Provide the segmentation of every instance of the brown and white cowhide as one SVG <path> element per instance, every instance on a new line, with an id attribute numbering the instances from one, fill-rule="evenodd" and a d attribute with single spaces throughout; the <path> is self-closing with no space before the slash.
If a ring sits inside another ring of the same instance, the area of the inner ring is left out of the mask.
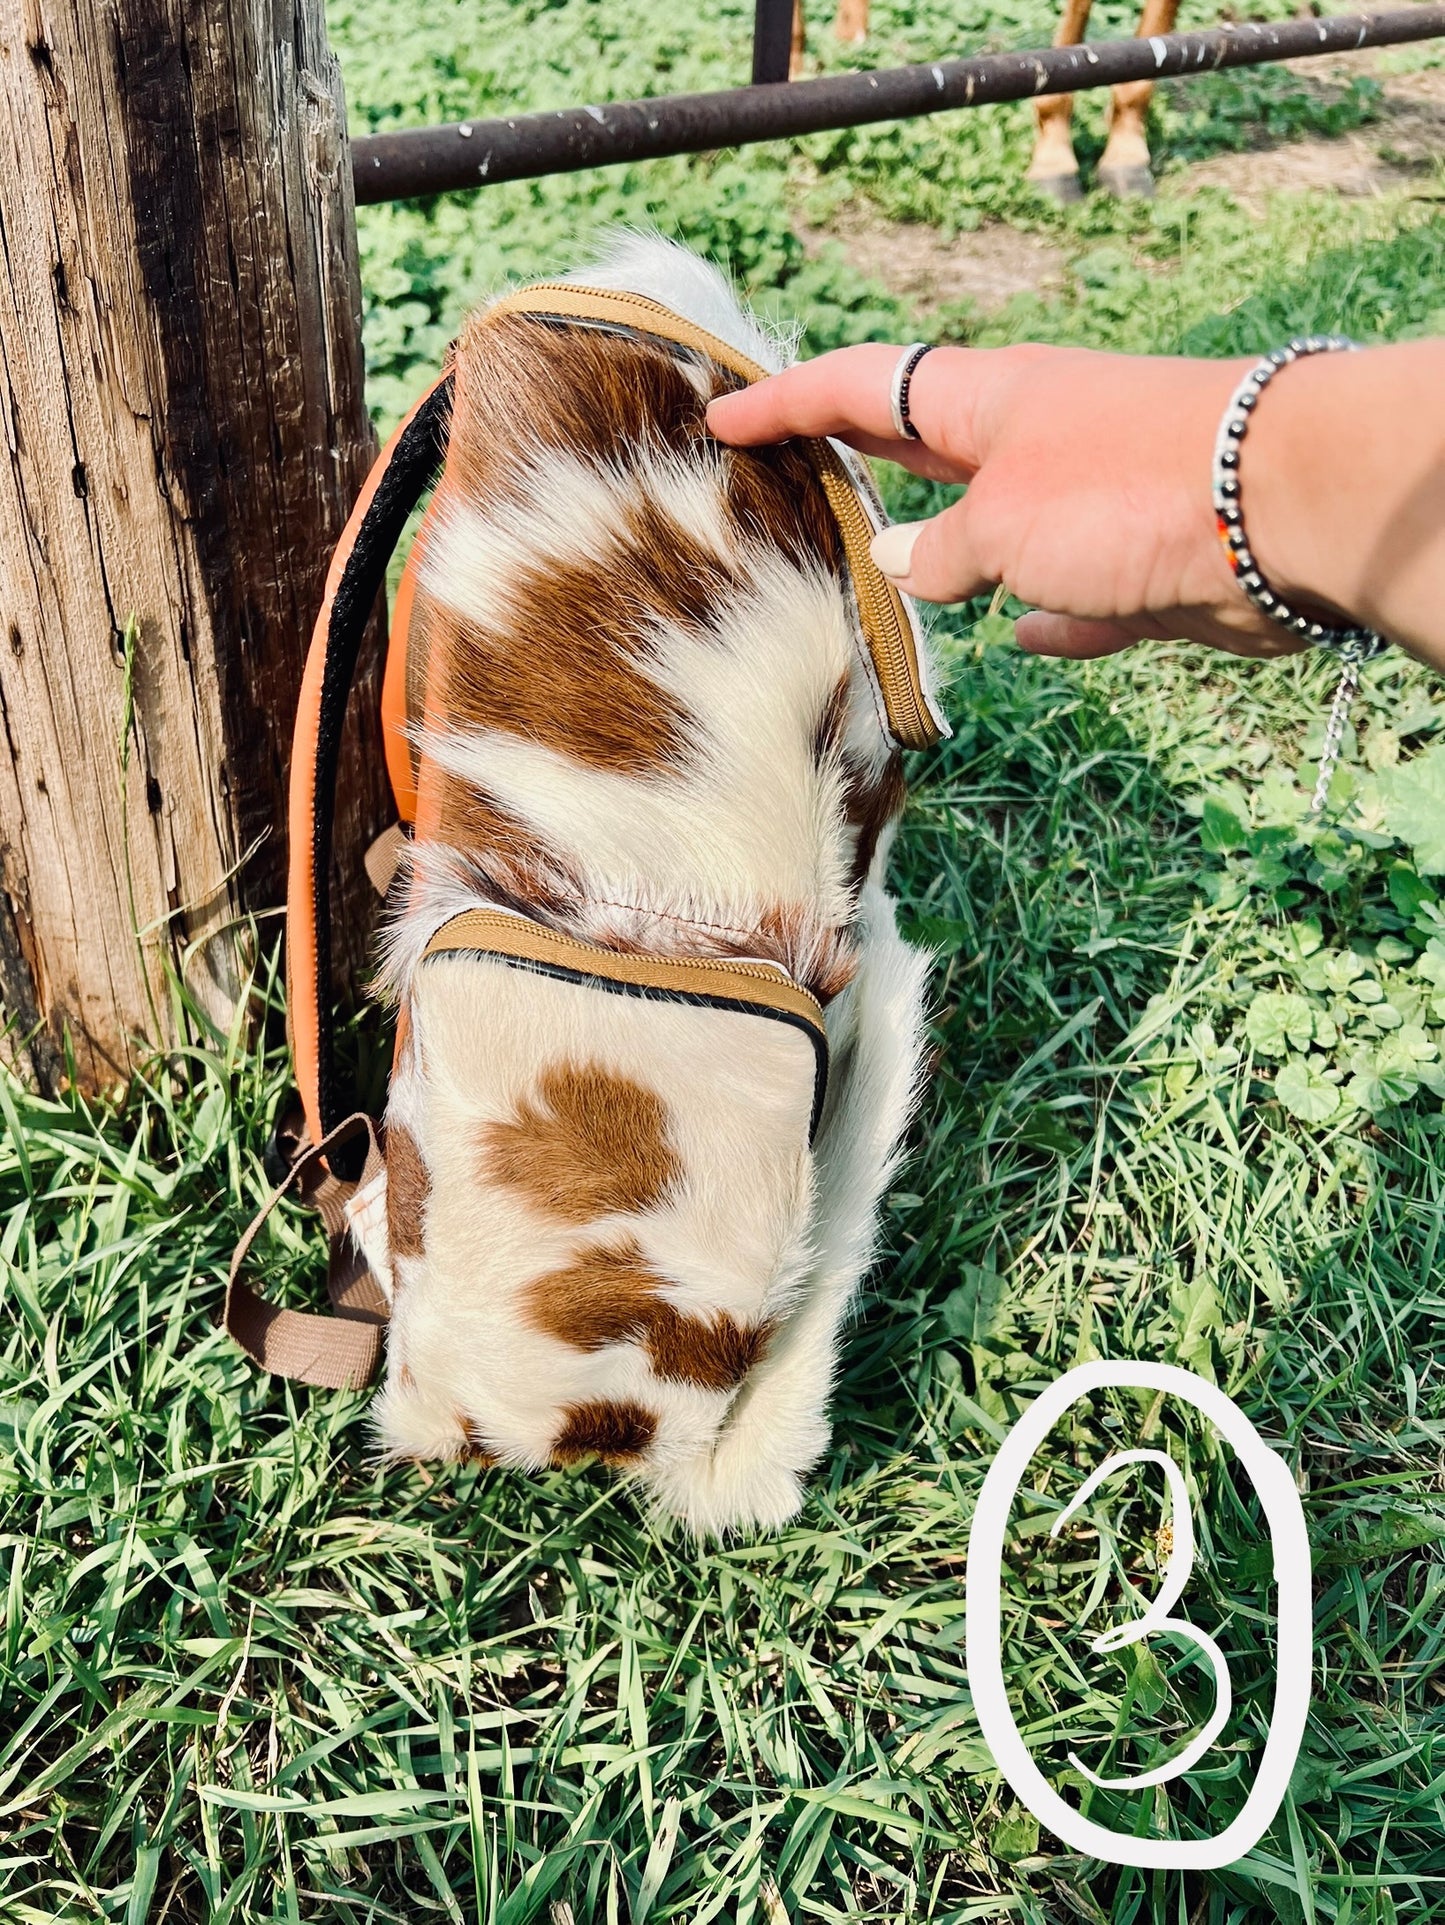
<path id="1" fill-rule="evenodd" d="M 403 1033 L 388 1106 L 385 1231 L 362 1225 L 362 1241 L 393 1302 L 377 1427 L 389 1457 L 480 1458 L 530 1470 L 595 1456 L 623 1468 L 698 1532 L 780 1523 L 799 1507 L 804 1475 L 825 1447 L 839 1333 L 874 1251 L 879 1199 L 895 1165 L 917 1083 L 925 959 L 900 941 L 882 876 L 903 790 L 899 753 L 884 730 L 838 533 L 814 470 L 798 447 L 734 452 L 706 436 L 704 405 L 732 377 L 648 336 L 511 314 L 472 322 L 459 341 L 449 463 L 424 532 L 414 617 L 430 665 L 422 753 L 432 774 L 383 966 Z M 824 1009 L 832 1066 L 821 1122 L 810 1147 L 814 1047 L 796 1028 L 746 1013 L 612 994 L 472 953 L 424 956 L 441 924 L 478 906 L 499 908 L 620 955 L 746 961 L 813 994 Z M 781 353 L 696 256 L 638 236 L 574 278 L 653 297 L 773 369 Z"/>

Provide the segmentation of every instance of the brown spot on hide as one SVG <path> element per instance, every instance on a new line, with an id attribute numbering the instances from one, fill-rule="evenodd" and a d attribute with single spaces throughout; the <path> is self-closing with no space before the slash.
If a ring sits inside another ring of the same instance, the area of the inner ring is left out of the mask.
<path id="1" fill-rule="evenodd" d="M 803 984 L 822 1006 L 826 1007 L 850 983 L 857 972 L 857 954 L 845 939 L 841 938 L 821 950 L 814 964 L 804 973 Z"/>
<path id="2" fill-rule="evenodd" d="M 831 762 L 841 754 L 847 727 L 850 685 L 849 678 L 845 673 L 836 683 L 819 713 L 814 727 L 812 754 L 815 765 L 820 767 Z"/>
<path id="3" fill-rule="evenodd" d="M 822 568 L 838 576 L 843 572 L 844 558 L 841 533 L 815 469 L 798 442 L 787 442 L 777 446 L 730 452 L 727 465 L 727 498 L 733 518 L 746 538 L 768 547 L 779 547 L 797 567 Z"/>
<path id="4" fill-rule="evenodd" d="M 730 1390 L 740 1383 L 765 1349 L 772 1325 L 742 1326 L 725 1311 L 708 1320 L 683 1313 L 659 1294 L 667 1280 L 648 1263 L 636 1241 L 629 1239 L 618 1246 L 585 1246 L 566 1267 L 538 1278 L 527 1289 L 528 1316 L 535 1325 L 559 1341 L 588 1352 L 626 1341 L 641 1342 L 657 1376 L 716 1390 Z"/>
<path id="5" fill-rule="evenodd" d="M 810 913 L 794 905 L 777 905 L 763 912 L 759 921 L 759 947 L 752 953 L 769 958 L 776 957 L 794 978 L 825 1007 L 852 979 L 857 969 L 856 947 L 846 928 L 820 935 Z"/>
<path id="6" fill-rule="evenodd" d="M 519 1099 L 514 1121 L 486 1123 L 480 1131 L 482 1174 L 520 1192 L 535 1209 L 571 1223 L 617 1212 L 637 1213 L 655 1207 L 683 1172 L 667 1138 L 665 1105 L 655 1092 L 602 1066 L 564 1063 L 551 1065 L 541 1073 L 536 1095 Z"/>
<path id="7" fill-rule="evenodd" d="M 425 715 L 432 633 L 429 607 L 413 595 L 411 610 L 404 641 L 405 653 L 404 685 L 406 718 L 408 725 L 414 726 L 423 722 Z M 413 744 L 411 748 L 413 773 L 416 765 L 416 750 Z"/>
<path id="8" fill-rule="evenodd" d="M 494 1468 L 499 1462 L 498 1457 L 486 1444 L 477 1428 L 459 1415 L 458 1422 L 467 1439 L 466 1447 L 461 1454 L 460 1462 L 484 1468 Z"/>
<path id="9" fill-rule="evenodd" d="M 646 1339 L 649 1361 L 657 1376 L 719 1391 L 734 1389 L 765 1353 L 774 1328 L 768 1321 L 752 1326 L 740 1325 L 729 1313 L 716 1313 L 711 1321 L 683 1314 L 670 1304 L 657 1305 Z"/>
<path id="10" fill-rule="evenodd" d="M 678 354 L 659 342 L 581 325 L 555 325 L 534 317 L 512 315 L 489 321 L 481 314 L 466 327 L 457 353 L 457 379 L 449 460 L 465 495 L 476 502 L 514 497 L 523 454 L 539 449 L 566 454 L 593 465 L 625 459 L 639 448 L 683 448 L 703 438 L 706 401 L 723 382 L 706 383 L 708 394 L 701 393 Z"/>
<path id="11" fill-rule="evenodd" d="M 645 614 L 673 625 L 705 630 L 713 623 L 719 602 L 736 594 L 742 585 L 740 574 L 731 563 L 681 525 L 662 502 L 650 493 L 637 493 L 626 504 L 624 522 L 626 547 L 618 557 L 633 578 L 628 591 L 636 593 Z"/>
<path id="12" fill-rule="evenodd" d="M 643 1453 L 653 1441 L 657 1425 L 656 1416 L 632 1400 L 595 1400 L 566 1408 L 562 1428 L 552 1447 L 553 1462 L 562 1465 L 573 1464 L 588 1455 L 596 1455 L 608 1463 L 625 1462 Z"/>
<path id="13" fill-rule="evenodd" d="M 815 765 L 840 764 L 843 775 L 843 805 L 845 821 L 855 835 L 853 860 L 850 866 L 850 889 L 855 896 L 870 870 L 883 830 L 901 812 L 907 798 L 901 751 L 891 749 L 880 771 L 863 765 L 847 752 L 846 741 L 849 710 L 850 681 L 847 675 L 836 684 L 819 715 L 814 731 L 813 754 Z"/>
<path id="14" fill-rule="evenodd" d="M 403 1125 L 393 1123 L 388 1126 L 385 1141 L 387 1225 L 390 1251 L 393 1257 L 418 1257 L 424 1252 L 424 1217 L 431 1186 L 429 1174 L 415 1138 Z"/>
<path id="15" fill-rule="evenodd" d="M 636 665 L 650 644 L 646 618 L 617 569 L 548 556 L 544 568 L 515 577 L 504 620 L 488 631 L 437 604 L 432 619 L 442 710 L 451 728 L 508 732 L 597 768 L 637 774 L 678 762 L 684 754 L 687 716 L 684 707 Z"/>
<path id="16" fill-rule="evenodd" d="M 636 1242 L 630 1239 L 615 1247 L 589 1246 L 579 1251 L 567 1267 L 541 1276 L 526 1288 L 528 1316 L 536 1326 L 558 1340 L 587 1352 L 643 1336 L 656 1307 L 654 1298 L 663 1278 L 648 1264 Z"/>
<path id="17" fill-rule="evenodd" d="M 438 771 L 439 803 L 437 839 L 460 853 L 485 881 L 489 897 L 502 906 L 515 908 L 527 914 L 561 913 L 581 895 L 581 881 L 569 861 L 518 818 L 501 807 L 489 794 L 446 772 Z"/>

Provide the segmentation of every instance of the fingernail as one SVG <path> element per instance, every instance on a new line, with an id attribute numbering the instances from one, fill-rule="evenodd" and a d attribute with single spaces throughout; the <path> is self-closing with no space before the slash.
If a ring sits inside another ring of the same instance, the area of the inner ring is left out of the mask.
<path id="1" fill-rule="evenodd" d="M 922 521 L 891 525 L 874 536 L 870 545 L 872 558 L 883 574 L 894 580 L 906 579 L 910 572 L 912 552 L 919 534 L 926 524 Z"/>

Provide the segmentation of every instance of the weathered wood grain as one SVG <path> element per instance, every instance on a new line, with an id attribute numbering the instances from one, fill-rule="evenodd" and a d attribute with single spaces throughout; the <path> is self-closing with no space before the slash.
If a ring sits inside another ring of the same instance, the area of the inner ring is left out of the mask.
<path id="1" fill-rule="evenodd" d="M 325 42 L 321 0 L 0 0 L 0 721 L 0 998 L 42 1084 L 63 1076 L 62 1033 L 69 1028 L 78 1076 L 90 1086 L 125 1076 L 138 1043 L 176 1040 L 164 960 L 181 965 L 204 1007 L 226 1016 L 245 960 L 243 920 L 284 900 L 286 779 L 291 723 L 306 644 L 331 550 L 374 451 L 364 406 L 351 174 L 339 73 Z M 345 765 L 352 780 L 338 829 L 337 923 L 359 957 L 370 909 L 359 849 L 385 818 L 375 697 L 362 690 Z M 129 705 L 123 636 L 136 624 Z"/>

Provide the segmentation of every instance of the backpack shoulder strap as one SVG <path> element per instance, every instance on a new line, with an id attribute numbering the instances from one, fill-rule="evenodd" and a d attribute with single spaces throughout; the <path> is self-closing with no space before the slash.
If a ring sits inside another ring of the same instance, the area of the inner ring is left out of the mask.
<path id="1" fill-rule="evenodd" d="M 355 1106 L 339 1085 L 333 1050 L 333 998 L 329 882 L 332 854 L 335 792 L 342 727 L 366 629 L 391 556 L 414 508 L 439 471 L 445 454 L 453 380 L 448 372 L 422 397 L 392 435 L 370 473 L 335 550 L 306 662 L 294 734 L 290 782 L 287 947 L 288 1010 L 294 1067 L 310 1141 L 317 1146 Z"/>

